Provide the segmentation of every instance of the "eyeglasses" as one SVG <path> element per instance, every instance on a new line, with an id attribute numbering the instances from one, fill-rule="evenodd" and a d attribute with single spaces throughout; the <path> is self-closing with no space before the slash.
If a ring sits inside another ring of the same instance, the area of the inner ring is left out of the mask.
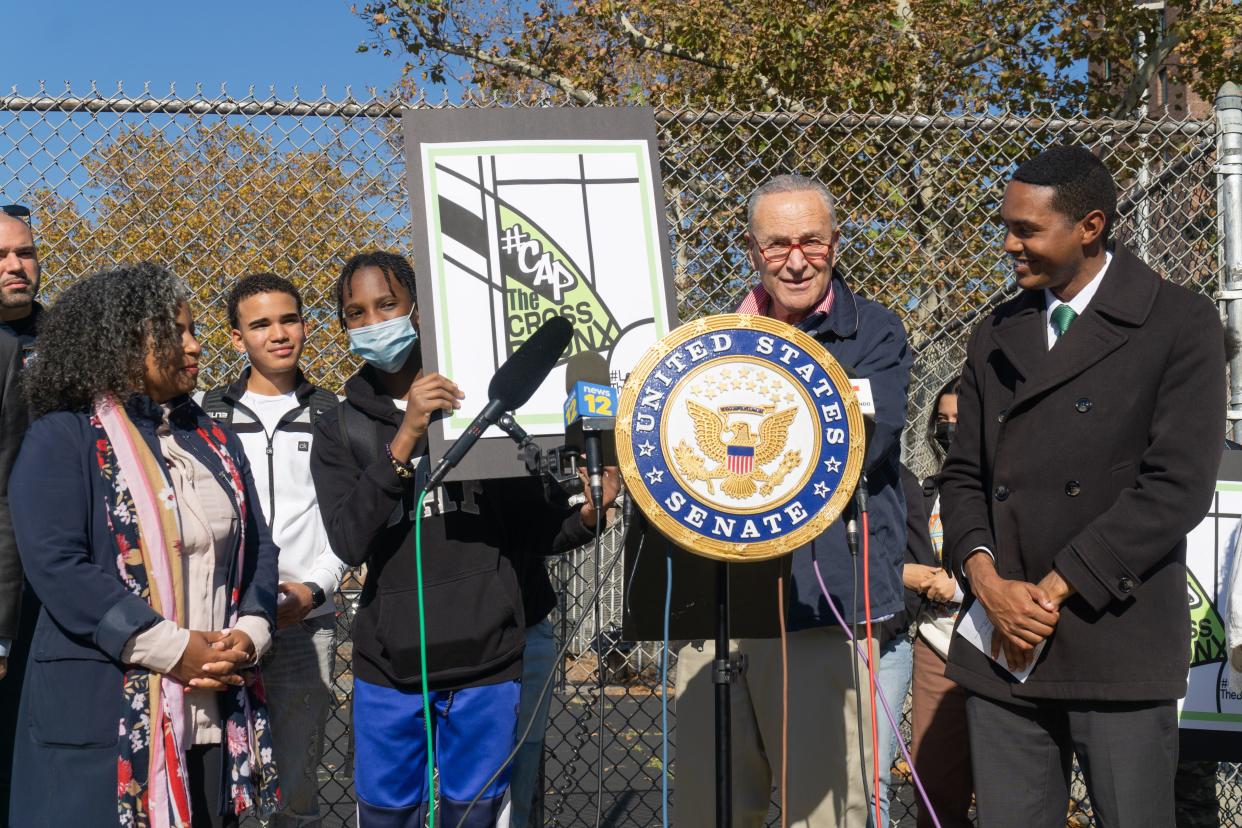
<path id="1" fill-rule="evenodd" d="M 784 264 L 795 249 L 800 250 L 804 258 L 809 262 L 818 263 L 826 260 L 831 249 L 832 244 L 816 240 L 811 240 L 800 243 L 793 243 L 777 242 L 765 247 L 759 247 L 760 252 L 765 261 L 771 264 Z"/>
<path id="2" fill-rule="evenodd" d="M 9 205 L 0 205 L 0 211 L 12 217 L 19 218 L 29 218 L 31 214 L 30 209 L 23 205 L 11 204 Z"/>

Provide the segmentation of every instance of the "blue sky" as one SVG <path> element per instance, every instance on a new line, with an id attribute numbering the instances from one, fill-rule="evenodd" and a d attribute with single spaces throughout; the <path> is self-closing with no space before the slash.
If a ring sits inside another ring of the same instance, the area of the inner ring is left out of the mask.
<path id="1" fill-rule="evenodd" d="M 352 83 L 356 97 L 363 97 L 367 87 L 376 86 L 382 94 L 399 80 L 400 61 L 371 52 L 358 54 L 355 47 L 368 36 L 364 21 L 350 13 L 350 0 L 216 0 L 212 2 L 133 0 L 105 3 L 88 0 L 9 0 L 0 4 L 6 33 L 0 84 L 4 95 L 16 84 L 20 94 L 32 94 L 41 79 L 57 92 L 70 80 L 75 91 L 86 92 L 92 79 L 106 92 L 114 89 L 118 80 L 124 81 L 128 92 L 140 92 L 143 81 L 152 81 L 152 91 L 160 95 L 175 81 L 179 95 L 189 95 L 198 81 L 212 94 L 226 81 L 232 95 L 242 97 L 252 83 L 259 94 L 275 83 L 279 97 L 290 97 L 295 83 L 305 97 L 326 84 L 332 97 L 342 97 L 345 86 Z"/>

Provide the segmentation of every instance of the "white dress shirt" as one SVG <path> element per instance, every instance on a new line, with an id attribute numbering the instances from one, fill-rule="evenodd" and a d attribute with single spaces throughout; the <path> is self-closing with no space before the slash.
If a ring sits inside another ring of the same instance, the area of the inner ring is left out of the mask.
<path id="1" fill-rule="evenodd" d="M 1112 253 L 1106 251 L 1106 259 L 1104 264 L 1094 277 L 1068 302 L 1061 302 L 1050 289 L 1044 289 L 1045 307 L 1043 313 L 1048 347 L 1051 351 L 1058 338 L 1057 332 L 1051 321 L 1051 315 L 1054 309 L 1063 304 L 1068 304 L 1077 316 L 1081 316 L 1086 309 L 1099 287 L 1112 259 Z"/>

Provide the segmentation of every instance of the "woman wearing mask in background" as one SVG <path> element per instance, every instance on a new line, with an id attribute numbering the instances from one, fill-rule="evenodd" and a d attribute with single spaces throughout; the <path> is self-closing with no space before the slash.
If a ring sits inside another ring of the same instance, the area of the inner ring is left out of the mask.
<path id="1" fill-rule="evenodd" d="M 267 648 L 275 615 L 276 550 L 258 513 L 248 465 L 237 439 L 220 430 L 188 396 L 195 387 L 199 354 L 186 286 L 163 268 L 145 263 L 95 274 L 64 290 L 41 324 L 39 356 L 24 376 L 33 422 L 22 445 L 9 488 L 14 526 L 27 578 L 42 601 L 22 701 L 10 817 L 12 826 L 236 825 L 240 814 L 253 808 L 263 817 L 275 810 L 277 791 L 265 710 L 241 675 Z"/>
<path id="2" fill-rule="evenodd" d="M 428 802 L 428 742 L 423 713 L 423 689 L 429 695 L 440 798 L 437 825 L 458 826 L 472 798 L 480 797 L 464 824 L 470 828 L 507 824 L 508 769 L 501 766 L 514 746 L 522 660 L 524 620 L 518 574 L 524 559 L 573 548 L 592 539 L 594 522 L 603 517 L 589 500 L 579 509 L 547 503 L 540 481 L 530 478 L 455 482 L 436 487 L 425 499 L 421 522 L 422 576 L 426 625 L 426 688 L 420 658 L 418 580 L 415 563 L 415 509 L 430 470 L 425 435 L 434 415 L 460 408 L 465 395 L 446 376 L 422 371 L 413 269 L 403 257 L 382 251 L 353 256 L 345 265 L 337 286 L 338 316 L 349 337 L 351 350 L 367 362 L 345 385 L 345 402 L 319 419 L 312 447 L 312 473 L 332 548 L 348 565 L 367 565 L 366 579 L 353 625 L 355 781 L 360 827 L 424 824 Z M 605 480 L 607 501 L 615 499 L 618 484 L 615 469 Z"/>
<path id="3" fill-rule="evenodd" d="M 923 597 L 916 615 L 912 687 L 912 731 L 911 756 L 942 828 L 963 828 L 972 824 L 968 816 L 973 790 L 964 691 L 944 675 L 949 643 L 963 596 L 959 585 L 942 563 L 943 534 L 937 476 L 933 475 L 921 483 L 903 466 L 903 483 L 908 512 L 908 552 L 903 574 L 905 585 Z M 927 427 L 928 441 L 940 465 L 948 453 L 956 428 L 958 378 L 954 378 L 937 393 Z M 935 824 L 921 802 L 917 822 L 919 828 L 929 828 Z"/>

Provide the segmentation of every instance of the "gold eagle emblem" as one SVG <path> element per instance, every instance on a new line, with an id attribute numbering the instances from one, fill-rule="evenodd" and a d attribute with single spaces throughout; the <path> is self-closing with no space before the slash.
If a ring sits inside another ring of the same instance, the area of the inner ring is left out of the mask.
<path id="1" fill-rule="evenodd" d="M 737 499 L 744 499 L 757 492 L 766 497 L 801 461 L 801 453 L 797 449 L 782 453 L 798 409 L 790 408 L 771 413 L 773 406 L 760 407 L 737 405 L 725 406 L 716 411 L 692 400 L 686 400 L 687 409 L 693 421 L 698 452 L 682 439 L 674 449 L 674 460 L 682 476 L 692 482 L 706 481 L 708 494 L 714 494 L 714 481 L 722 480 L 720 488 L 723 493 Z M 758 433 L 752 433 L 750 422 L 737 416 L 730 420 L 729 414 L 742 413 L 765 415 L 758 425 Z M 764 467 L 779 460 L 776 470 L 766 471 Z M 717 465 L 708 469 L 709 461 Z"/>

